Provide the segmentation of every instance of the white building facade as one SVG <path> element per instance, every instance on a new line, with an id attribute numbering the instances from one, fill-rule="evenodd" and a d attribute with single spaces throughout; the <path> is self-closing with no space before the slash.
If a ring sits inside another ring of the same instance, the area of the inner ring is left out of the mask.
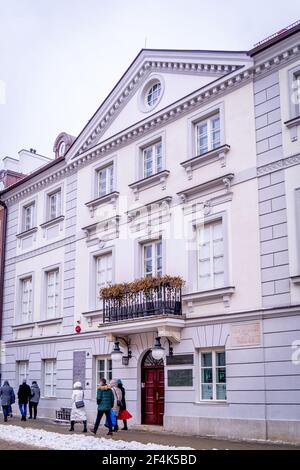
<path id="1" fill-rule="evenodd" d="M 24 377 L 41 383 L 40 415 L 54 418 L 56 409 L 69 406 L 73 381 L 80 379 L 84 384 L 89 420 L 93 421 L 96 412 L 95 395 L 99 377 L 121 378 L 126 388 L 127 405 L 135 423 L 163 425 L 166 430 L 240 438 L 279 439 L 298 443 L 300 438 L 300 367 L 296 348 L 300 341 L 300 181 L 299 106 L 292 96 L 300 87 L 300 27 L 295 27 L 248 52 L 142 50 L 72 145 L 64 133 L 56 142 L 56 149 L 63 149 L 54 162 L 0 194 L 8 209 L 2 335 L 6 352 L 1 376 L 17 387 Z M 185 283 L 182 289 L 151 294 L 151 308 L 144 293 L 108 311 L 98 293 L 102 287 L 150 276 L 181 276 Z M 114 343 L 118 338 L 124 355 L 132 357 L 116 365 L 110 358 Z M 159 336 L 166 355 L 161 361 L 154 361 L 150 351 Z"/>

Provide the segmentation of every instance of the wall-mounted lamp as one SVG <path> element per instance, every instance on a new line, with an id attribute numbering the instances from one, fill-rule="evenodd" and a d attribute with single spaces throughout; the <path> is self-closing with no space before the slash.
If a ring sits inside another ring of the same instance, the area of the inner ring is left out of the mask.
<path id="1" fill-rule="evenodd" d="M 120 337 L 115 337 L 114 347 L 112 352 L 111 353 L 111 358 L 114 364 L 116 365 L 122 361 L 123 366 L 124 365 L 128 365 L 130 360 L 132 356 L 132 353 L 130 347 L 130 341 L 128 341 L 124 338 Z M 126 344 L 127 348 L 127 356 L 124 356 L 123 352 L 120 349 L 119 344 L 119 340 L 121 340 Z"/>
<path id="2" fill-rule="evenodd" d="M 165 353 L 165 349 L 162 346 L 160 341 L 160 337 L 156 337 L 155 340 L 154 346 L 151 350 L 152 355 L 154 359 L 154 360 L 159 361 L 163 358 Z"/>

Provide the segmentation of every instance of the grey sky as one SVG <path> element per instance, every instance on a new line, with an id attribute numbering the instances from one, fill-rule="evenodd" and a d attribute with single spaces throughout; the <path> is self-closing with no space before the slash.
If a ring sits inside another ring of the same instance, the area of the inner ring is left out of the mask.
<path id="1" fill-rule="evenodd" d="M 0 157 L 17 155 L 18 149 L 34 147 L 40 153 L 51 156 L 54 139 L 61 130 L 77 135 L 106 96 L 145 43 L 147 37 L 147 48 L 209 49 L 248 50 L 256 42 L 297 20 L 299 16 L 299 0 L 253 0 L 247 3 L 240 0 L 44 0 L 0 0 Z M 1 101 L 3 82 L 5 86 L 5 102 L 1 105 Z"/>

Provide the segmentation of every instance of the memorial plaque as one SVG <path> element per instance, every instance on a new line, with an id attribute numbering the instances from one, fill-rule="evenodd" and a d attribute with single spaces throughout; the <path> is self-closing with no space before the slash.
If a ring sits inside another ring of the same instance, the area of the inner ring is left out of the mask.
<path id="1" fill-rule="evenodd" d="M 174 370 L 168 370 L 168 386 L 171 387 L 176 387 L 193 386 L 193 370 L 191 369 L 178 369 Z"/>
<path id="2" fill-rule="evenodd" d="M 252 322 L 254 323 L 241 324 L 243 323 L 233 324 L 230 327 L 230 343 L 231 347 L 239 347 L 256 346 L 261 344 L 261 326 L 260 322 Z"/>
<path id="3" fill-rule="evenodd" d="M 181 365 L 188 364 L 193 365 L 194 363 L 194 355 L 192 354 L 187 354 L 185 355 L 180 355 L 168 356 L 166 357 L 167 365 Z"/>
<path id="4" fill-rule="evenodd" d="M 86 367 L 86 352 L 84 351 L 74 351 L 73 354 L 73 384 L 77 381 L 81 382 L 83 388 L 85 388 Z"/>

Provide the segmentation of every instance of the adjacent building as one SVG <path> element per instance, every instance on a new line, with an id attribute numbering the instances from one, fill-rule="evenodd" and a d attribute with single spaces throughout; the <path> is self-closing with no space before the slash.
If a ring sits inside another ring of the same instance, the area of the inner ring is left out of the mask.
<path id="1" fill-rule="evenodd" d="M 166 430 L 240 438 L 276 439 L 300 442 L 300 367 L 297 350 L 300 340 L 300 130 L 299 101 L 300 79 L 300 25 L 295 24 L 247 51 L 142 50 L 76 139 L 62 132 L 54 144 L 55 160 L 1 192 L 1 199 L 7 207 L 7 229 L 5 253 L 2 339 L 5 344 L 5 362 L 2 367 L 2 376 L 16 386 L 25 378 L 41 383 L 40 415 L 54 418 L 56 409 L 69 406 L 73 381 L 80 379 L 84 386 L 89 419 L 94 420 L 96 387 L 100 377 L 121 378 L 126 388 L 128 407 L 135 423 L 163 425 Z M 147 277 L 163 278 L 165 284 L 149 287 L 145 281 L 127 288 L 118 296 L 113 289 L 106 299 L 99 296 L 100 288 Z M 151 352 L 155 342 L 165 348 L 163 358 Z M 116 361 L 119 344 L 123 353 L 122 361 Z"/>

